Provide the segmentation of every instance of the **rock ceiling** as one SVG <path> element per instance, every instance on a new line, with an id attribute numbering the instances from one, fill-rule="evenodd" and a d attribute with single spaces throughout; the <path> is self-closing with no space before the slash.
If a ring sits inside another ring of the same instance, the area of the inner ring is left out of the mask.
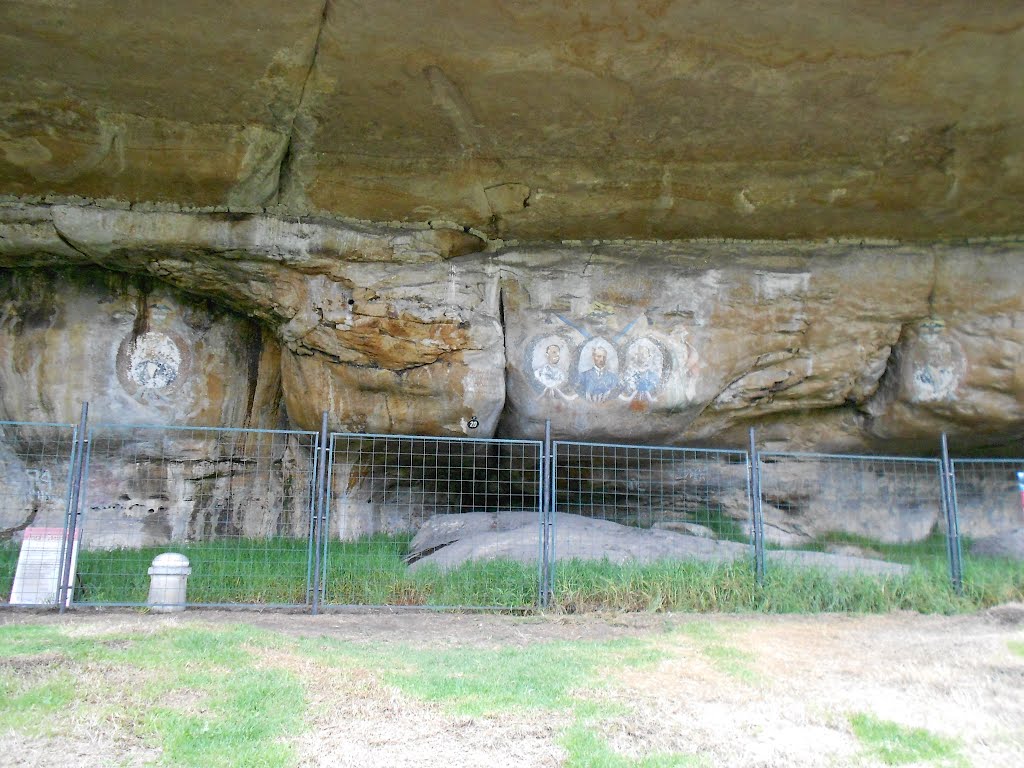
<path id="1" fill-rule="evenodd" d="M 108 0 L 7 1 L 0 10 L 0 193 L 22 201 L 83 199 L 300 215 L 319 213 L 376 221 L 455 223 L 494 238 L 529 240 L 597 238 L 789 238 L 862 237 L 933 239 L 1020 234 L 1024 194 L 1024 6 L 1019 2 L 837 0 L 793 3 L 523 0 L 351 0 L 119 2 Z"/>

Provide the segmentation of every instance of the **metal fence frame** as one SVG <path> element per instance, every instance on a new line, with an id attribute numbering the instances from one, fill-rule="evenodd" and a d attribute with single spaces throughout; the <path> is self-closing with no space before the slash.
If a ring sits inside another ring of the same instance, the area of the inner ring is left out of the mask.
<path id="1" fill-rule="evenodd" d="M 320 519 L 321 538 L 319 542 L 321 569 L 321 581 L 316 607 L 338 608 L 359 605 L 369 607 L 394 606 L 391 602 L 356 603 L 345 601 L 337 602 L 330 599 L 331 578 L 328 571 L 330 564 L 329 543 L 333 509 L 338 498 L 335 494 L 335 469 L 341 456 L 350 456 L 351 451 L 339 449 L 340 442 L 362 445 L 371 444 L 366 452 L 360 446 L 356 452 L 361 457 L 365 452 L 370 456 L 371 466 L 375 468 L 374 459 L 380 454 L 375 445 L 383 440 L 384 455 L 388 456 L 392 446 L 397 446 L 398 469 L 413 468 L 416 457 L 423 459 L 424 476 L 419 479 L 427 483 L 426 469 L 431 453 L 416 453 L 414 446 L 448 446 L 448 453 L 443 455 L 435 449 L 433 459 L 453 458 L 452 446 L 458 447 L 460 458 L 468 455 L 460 449 L 473 448 L 473 468 L 487 470 L 491 467 L 477 467 L 475 449 L 521 449 L 521 456 L 508 456 L 510 463 L 519 458 L 523 463 L 519 468 L 524 474 L 529 471 L 536 472 L 536 492 L 511 494 L 522 502 L 532 498 L 531 507 L 521 506 L 515 507 L 515 511 L 536 515 L 538 542 L 537 564 L 539 582 L 543 573 L 543 557 L 542 530 L 546 490 L 545 477 L 546 466 L 544 443 L 540 441 L 512 439 L 423 436 L 334 432 L 329 435 L 329 445 L 324 514 Z M 502 610 L 532 608 L 536 605 L 430 604 L 417 603 L 419 607 L 441 610 L 449 609 Z M 370 475 L 370 481 L 390 481 L 388 475 L 378 476 Z M 528 470 L 525 464 L 530 461 L 536 462 L 536 469 Z M 383 467 L 386 472 L 395 466 L 385 462 Z M 403 455 L 409 461 L 409 465 L 401 465 Z M 399 486 L 406 490 L 414 490 L 414 486 Z M 524 481 L 523 487 L 533 486 L 532 482 Z M 471 504 L 474 511 L 481 505 Z M 403 445 L 409 449 L 403 454 Z M 459 509 L 463 508 L 460 496 Z M 534 593 L 540 594 L 540 586 Z"/>
<path id="2" fill-rule="evenodd" d="M 941 525 L 944 536 L 947 562 L 951 582 L 956 586 L 957 565 L 952 553 L 952 543 L 955 539 L 955 524 L 950 525 L 956 514 L 950 514 L 956 509 L 951 504 L 945 479 L 944 464 L 941 459 L 912 457 L 851 454 L 837 454 L 806 452 L 758 452 L 758 493 L 757 506 L 761 507 L 770 495 L 771 483 L 764 480 L 765 475 L 771 476 L 772 472 L 766 468 L 787 463 L 796 465 L 817 463 L 849 467 L 864 474 L 872 470 L 872 465 L 886 465 L 916 467 L 934 474 L 935 499 L 930 500 L 935 503 L 935 521 Z M 770 565 L 772 549 L 762 544 L 765 558 Z M 850 531 L 837 531 L 834 533 L 855 533 Z M 856 532 L 866 538 L 873 537 Z"/>
<path id="3" fill-rule="evenodd" d="M 94 440 L 98 429 L 132 430 L 298 436 L 307 441 L 303 448 L 309 453 L 309 465 L 303 476 L 308 480 L 305 601 L 282 603 L 249 603 L 258 607 L 301 606 L 315 614 L 323 608 L 328 589 L 328 556 L 334 474 L 338 440 L 417 441 L 422 444 L 473 446 L 521 446 L 536 477 L 536 494 L 531 492 L 530 513 L 537 513 L 537 586 L 532 605 L 508 606 L 436 605 L 431 608 L 480 608 L 497 609 L 547 607 L 556 591 L 556 537 L 559 508 L 559 459 L 571 445 L 604 451 L 663 452 L 668 456 L 742 456 L 745 463 L 745 487 L 755 579 L 763 584 L 766 555 L 763 506 L 765 495 L 763 476 L 766 465 L 779 458 L 798 457 L 837 461 L 916 463 L 935 468 L 951 585 L 958 591 L 963 590 L 962 513 L 958 492 L 958 476 L 962 485 L 968 468 L 1003 465 L 1003 471 L 1024 471 L 1024 459 L 951 459 L 944 434 L 941 445 L 941 459 L 813 453 L 759 452 L 753 428 L 747 450 L 717 450 L 560 440 L 552 441 L 549 425 L 543 441 L 371 434 L 328 433 L 326 412 L 319 432 L 296 430 L 271 430 L 101 423 L 89 426 L 87 404 L 83 404 L 79 425 L 42 422 L 0 421 L 0 429 L 54 429 L 64 432 L 69 455 L 61 460 L 62 471 L 66 462 L 58 586 L 55 600 L 29 603 L 0 602 L 0 609 L 21 606 L 65 609 L 75 605 L 146 605 L 142 602 L 84 602 L 75 599 L 73 561 L 77 552 L 67 543 L 80 540 L 89 523 L 85 510 Z M 225 606 L 239 603 L 192 602 L 188 605 Z M 0 579 L 14 580 L 14 574 L 0 573 Z"/>
<path id="4" fill-rule="evenodd" d="M 289 438 L 304 439 L 307 443 L 299 445 L 309 453 L 309 466 L 298 473 L 307 480 L 306 490 L 297 492 L 291 497 L 302 499 L 308 521 L 304 536 L 298 537 L 279 536 L 280 539 L 306 539 L 304 601 L 237 602 L 216 600 L 188 600 L 184 605 L 200 607 L 228 607 L 240 605 L 250 605 L 262 608 L 311 606 L 313 594 L 313 569 L 314 539 L 316 531 L 316 462 L 319 451 L 319 434 L 312 431 L 245 428 L 195 427 L 158 425 L 105 423 L 101 422 L 89 426 L 85 443 L 84 461 L 80 462 L 80 496 L 74 500 L 76 514 L 69 515 L 69 524 L 72 531 L 83 537 L 92 531 L 92 522 L 88 513 L 90 482 L 93 477 L 92 459 L 103 433 L 120 433 L 131 436 L 154 435 L 158 440 L 172 439 L 180 434 L 187 439 L 196 435 L 212 437 L 231 436 L 242 442 L 254 439 L 284 440 L 284 451 Z M 114 606 L 147 606 L 148 600 L 101 600 L 75 599 L 73 593 L 66 599 L 67 605 Z M 227 462 L 232 465 L 252 461 L 269 460 L 273 464 L 272 455 L 259 454 L 254 459 L 243 451 L 237 454 L 233 452 L 228 456 L 200 457 L 195 461 Z M 168 551 L 177 550 L 188 551 L 191 542 L 181 541 L 158 546 Z M 193 561 L 192 585 L 193 589 L 202 573 L 196 573 Z M 162 457 L 145 457 L 156 465 L 163 465 Z M 64 579 L 65 590 L 73 589 L 69 578 Z M 271 442 L 271 448 L 280 447 L 277 443 Z M 218 473 L 211 476 L 219 479 L 222 475 Z M 84 573 L 79 566 L 78 575 Z M 137 466 L 143 462 L 136 460 Z"/>
<path id="5" fill-rule="evenodd" d="M 15 459 L 37 461 L 47 458 L 53 459 L 55 465 L 66 463 L 66 473 L 61 491 L 63 512 L 60 522 L 60 544 L 57 554 L 58 573 L 55 594 L 35 595 L 37 602 L 14 602 L 9 599 L 13 596 L 17 565 L 22 553 L 12 561 L 13 568 L 8 575 L 5 568 L 0 574 L 0 580 L 10 585 L 10 590 L 2 588 L 0 592 L 7 592 L 7 600 L 0 603 L 0 609 L 44 605 L 65 607 L 65 600 L 67 573 L 73 554 L 68 547 L 68 543 L 74 540 L 74 532 L 69 530 L 70 512 L 72 508 L 74 483 L 77 468 L 81 465 L 78 459 L 80 449 L 80 427 L 69 423 L 6 421 L 0 421 L 0 432 L 12 429 L 54 430 L 58 434 L 67 432 L 67 457 L 41 454 L 15 454 Z M 52 474 L 50 480 L 51 488 L 57 487 Z M 34 485 L 33 494 L 43 493 Z"/>
<path id="6" fill-rule="evenodd" d="M 542 585 L 543 607 L 556 595 L 556 581 L 558 518 L 565 510 L 559 508 L 559 481 L 569 482 L 568 468 L 561 474 L 560 458 L 571 459 L 572 451 L 599 451 L 604 459 L 609 452 L 614 458 L 616 466 L 611 470 L 613 476 L 622 472 L 619 454 L 625 454 L 626 474 L 616 479 L 630 483 L 629 471 L 633 470 L 635 483 L 643 473 L 664 472 L 665 467 L 677 468 L 695 464 L 700 465 L 736 466 L 736 475 L 742 474 L 744 518 L 726 515 L 724 503 L 719 502 L 716 515 L 710 514 L 714 490 L 722 494 L 728 486 L 712 484 L 708 478 L 704 484 L 705 517 L 678 521 L 659 519 L 653 503 L 647 504 L 653 528 L 672 522 L 704 524 L 742 521 L 747 525 L 747 538 L 750 549 L 749 558 L 756 573 L 759 566 L 758 552 L 759 526 L 751 493 L 754 476 L 750 454 L 746 450 L 713 449 L 589 442 L 585 441 L 558 440 L 551 443 L 549 466 L 549 500 L 546 506 L 545 541 L 547 545 L 544 570 L 548 580 Z M 684 478 L 674 478 L 668 498 L 669 506 L 686 505 L 685 496 L 692 482 Z M 660 499 L 661 514 L 665 513 L 665 483 L 662 481 Z M 634 455 L 636 467 L 628 466 L 630 453 Z M 670 556 L 665 559 L 686 559 L 681 556 Z M 639 466 L 646 460 L 646 467 Z"/>
<path id="7" fill-rule="evenodd" d="M 949 460 L 948 471 L 952 504 L 956 512 L 956 554 L 961 565 L 960 578 L 971 582 L 971 565 L 977 556 L 969 547 L 966 556 L 963 551 L 963 539 L 972 540 L 978 538 L 972 524 L 972 516 L 968 509 L 970 505 L 971 495 L 972 475 L 991 475 L 995 473 L 983 471 L 991 469 L 1001 469 L 1004 477 L 1012 473 L 1013 479 L 1005 483 L 1004 489 L 1013 499 L 1014 516 L 1019 527 L 1024 529 L 1024 487 L 1018 473 L 1024 472 L 1024 458 L 958 458 Z"/>

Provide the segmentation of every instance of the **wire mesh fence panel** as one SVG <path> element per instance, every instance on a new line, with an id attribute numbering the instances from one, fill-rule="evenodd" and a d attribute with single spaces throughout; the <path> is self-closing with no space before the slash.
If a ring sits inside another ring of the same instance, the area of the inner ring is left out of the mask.
<path id="1" fill-rule="evenodd" d="M 323 602 L 328 605 L 425 605 L 455 607 L 520 607 L 534 604 L 537 593 L 540 540 L 541 442 L 335 434 L 331 436 L 332 454 L 324 548 Z"/>
<path id="2" fill-rule="evenodd" d="M 0 606 L 23 605 L 56 605 L 68 539 L 66 525 L 73 449 L 75 441 L 75 428 L 70 425 L 39 423 L 0 422 Z"/>
<path id="3" fill-rule="evenodd" d="M 1016 572 L 1016 584 L 1024 585 L 1024 459 L 954 459 L 952 463 L 958 523 L 963 558 L 964 582 L 968 585 L 987 581 L 997 573 Z"/>
<path id="4" fill-rule="evenodd" d="M 761 453 L 761 494 L 767 569 L 783 565 L 841 574 L 896 576 L 921 568 L 948 582 L 949 576 L 947 526 L 941 480 L 941 465 L 938 460 L 895 457 L 781 453 Z"/>
<path id="5" fill-rule="evenodd" d="M 90 429 L 80 528 L 82 540 L 74 599 L 76 603 L 145 605 L 150 598 L 150 570 L 156 556 L 174 551 L 189 558 L 186 603 L 198 605 L 258 604 L 263 605 L 305 605 L 310 599 L 312 541 L 311 532 L 316 434 L 311 432 L 134 426 L 99 424 Z"/>
<path id="6" fill-rule="evenodd" d="M 737 563 L 752 567 L 753 557 L 747 452 L 657 447 L 648 447 L 557 441 L 553 445 L 554 489 L 552 501 L 553 532 L 551 550 L 554 600 L 567 601 L 580 590 L 592 590 L 596 582 L 620 579 L 623 566 L 647 568 L 651 574 L 663 569 L 662 588 L 672 583 L 681 563 Z"/>

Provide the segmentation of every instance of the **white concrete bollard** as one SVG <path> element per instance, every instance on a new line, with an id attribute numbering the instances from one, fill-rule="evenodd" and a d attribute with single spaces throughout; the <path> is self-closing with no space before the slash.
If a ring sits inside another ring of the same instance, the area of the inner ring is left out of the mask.
<path id="1" fill-rule="evenodd" d="M 164 553 L 156 557 L 148 571 L 151 581 L 148 602 L 150 609 L 155 612 L 173 612 L 185 610 L 187 577 L 191 574 L 190 562 L 184 555 L 176 553 Z"/>

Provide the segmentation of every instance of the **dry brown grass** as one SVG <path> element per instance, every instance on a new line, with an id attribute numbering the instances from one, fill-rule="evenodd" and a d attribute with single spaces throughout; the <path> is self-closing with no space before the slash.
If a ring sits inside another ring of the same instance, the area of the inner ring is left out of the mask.
<path id="1" fill-rule="evenodd" d="M 580 693 L 580 697 L 604 705 L 587 723 L 616 753 L 633 759 L 660 752 L 702 755 L 708 765 L 762 768 L 773 766 L 869 767 L 877 765 L 852 732 L 848 717 L 858 712 L 959 740 L 970 764 L 982 768 L 1024 765 L 1024 659 L 1010 645 L 1024 641 L 1024 610 L 1011 606 L 972 616 L 940 617 L 906 613 L 860 617 L 841 615 L 746 617 L 727 616 L 599 615 L 540 617 L 419 613 L 359 613 L 318 616 L 192 612 L 178 618 L 125 613 L 74 613 L 64 617 L 17 614 L 0 615 L 0 621 L 55 622 L 75 637 L 152 632 L 167 626 L 218 625 L 242 621 L 288 637 L 340 639 L 378 648 L 519 648 L 552 641 L 639 638 L 661 650 L 661 660 L 649 666 L 607 671 L 607 685 Z M 300 766 L 559 766 L 567 757 L 561 737 L 577 716 L 570 712 L 521 711 L 485 716 L 459 716 L 440 704 L 421 701 L 386 683 L 380 669 L 358 664 L 331 665 L 287 642 L 278 647 L 254 649 L 258 665 L 286 670 L 301 681 L 307 697 L 306 731 L 292 737 Z M 73 669 L 57 654 L 41 654 L 21 662 L 19 675 L 38 676 L 71 669 L 92 703 L 59 720 L 59 728 L 30 735 L 0 734 L 0 752 L 6 765 L 78 766 L 143 764 L 160 756 L 133 732 L 130 714 L 100 706 L 98 697 L 113 689 L 125 690 L 126 705 L 140 680 L 115 669 L 82 665 Z M 180 690 L 172 704 L 190 710 L 203 707 L 202 698 Z"/>

